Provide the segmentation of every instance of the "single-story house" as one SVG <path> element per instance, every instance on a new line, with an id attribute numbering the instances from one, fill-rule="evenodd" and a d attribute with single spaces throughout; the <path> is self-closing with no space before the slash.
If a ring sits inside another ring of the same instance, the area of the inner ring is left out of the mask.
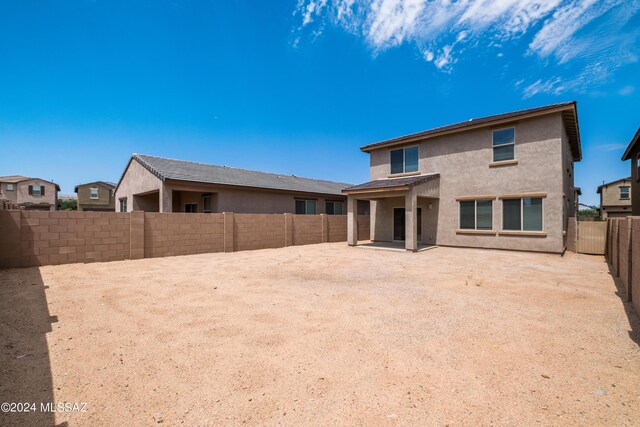
<path id="1" fill-rule="evenodd" d="M 60 189 L 59 185 L 50 181 L 42 179 L 18 175 L 0 177 L 0 199 L 4 199 L 21 208 L 27 210 L 38 210 L 53 211 L 57 210 L 58 193 Z"/>
<path id="2" fill-rule="evenodd" d="M 419 244 L 508 249 L 560 253 L 565 250 L 569 218 L 576 215 L 577 193 L 574 184 L 574 163 L 582 159 L 576 102 L 567 102 L 475 119 L 378 142 L 360 148 L 370 156 L 370 182 L 343 189 L 348 198 L 348 244 L 357 245 L 356 205 L 359 200 L 368 200 L 371 204 L 370 228 L 372 240 L 384 242 L 401 241 L 408 251 L 416 251 Z"/>
<path id="3" fill-rule="evenodd" d="M 307 214 L 346 214 L 346 197 L 341 191 L 352 184 L 305 178 L 296 176 L 255 171 L 138 154 L 134 154 L 130 159 L 115 190 L 116 212 L 123 212 L 137 210 L 152 212 L 198 212 L 202 213 L 219 212 L 280 214 L 284 213 Z M 363 215 L 368 205 L 361 206 Z"/>

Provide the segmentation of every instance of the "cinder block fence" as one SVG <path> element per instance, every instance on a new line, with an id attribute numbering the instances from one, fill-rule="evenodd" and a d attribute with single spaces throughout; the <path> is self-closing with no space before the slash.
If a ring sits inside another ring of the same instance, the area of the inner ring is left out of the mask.
<path id="1" fill-rule="evenodd" d="M 229 252 L 331 242 L 347 241 L 347 216 L 276 214 L 245 214 L 223 213 L 212 214 L 132 212 L 128 213 L 59 211 L 55 212 L 0 210 L 0 268 L 23 267 L 84 262 L 97 262 L 217 252 Z M 359 240 L 369 240 L 369 216 L 358 216 Z"/>
<path id="2" fill-rule="evenodd" d="M 631 301 L 637 313 L 640 315 L 640 217 L 622 218 L 608 219 L 607 230 L 606 258 L 609 264 L 611 274 L 619 278 L 625 290 L 625 297 L 627 301 Z"/>

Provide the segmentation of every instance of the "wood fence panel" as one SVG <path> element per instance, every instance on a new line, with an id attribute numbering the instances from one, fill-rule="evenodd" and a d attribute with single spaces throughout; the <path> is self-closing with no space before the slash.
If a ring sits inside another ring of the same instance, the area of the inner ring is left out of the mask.
<path id="1" fill-rule="evenodd" d="M 578 221 L 577 246 L 578 253 L 604 255 L 605 251 L 607 226 L 607 222 L 585 221 Z"/>

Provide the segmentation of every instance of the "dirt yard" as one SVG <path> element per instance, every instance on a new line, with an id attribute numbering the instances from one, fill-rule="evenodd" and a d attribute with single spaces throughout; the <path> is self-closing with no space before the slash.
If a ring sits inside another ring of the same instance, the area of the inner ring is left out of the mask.
<path id="1" fill-rule="evenodd" d="M 0 425 L 43 425 L 68 422 L 68 426 L 125 425 L 238 425 L 242 424 L 389 425 L 640 425 L 640 324 L 628 305 L 623 304 L 602 257 L 567 254 L 564 258 L 555 255 L 449 248 L 438 248 L 414 254 L 347 247 L 344 243 L 278 249 L 0 271 L 0 402 L 37 402 L 37 412 L 28 414 L 0 413 Z M 85 412 L 41 411 L 40 402 L 86 403 Z"/>

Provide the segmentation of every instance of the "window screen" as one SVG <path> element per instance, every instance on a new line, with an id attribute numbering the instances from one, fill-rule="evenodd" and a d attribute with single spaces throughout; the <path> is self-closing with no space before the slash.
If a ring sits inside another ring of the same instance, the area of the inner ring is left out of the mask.
<path id="1" fill-rule="evenodd" d="M 398 150 L 393 150 L 390 152 L 391 170 L 391 174 L 404 173 L 404 156 L 403 149 Z"/>
<path id="2" fill-rule="evenodd" d="M 478 230 L 492 230 L 492 200 L 479 200 L 476 202 L 477 210 L 477 226 L 476 226 Z"/>
<path id="3" fill-rule="evenodd" d="M 404 154 L 405 158 L 404 163 L 404 172 L 414 172 L 418 171 L 418 146 L 408 147 L 408 148 L 404 149 Z"/>
<path id="4" fill-rule="evenodd" d="M 514 158 L 515 132 L 515 127 L 493 131 L 493 161 L 495 162 L 515 159 Z"/>
<path id="5" fill-rule="evenodd" d="M 542 231 L 542 198 L 522 198 L 523 216 L 523 231 Z"/>
<path id="6" fill-rule="evenodd" d="M 460 229 L 475 229 L 475 201 L 464 201 L 460 203 Z"/>
<path id="7" fill-rule="evenodd" d="M 521 199 L 504 199 L 503 202 L 503 230 L 514 230 L 521 231 Z"/>

